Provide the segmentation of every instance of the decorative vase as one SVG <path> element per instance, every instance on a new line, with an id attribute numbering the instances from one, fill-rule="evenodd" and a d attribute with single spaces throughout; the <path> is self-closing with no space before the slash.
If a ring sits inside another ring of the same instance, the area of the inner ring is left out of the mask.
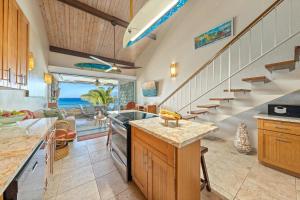
<path id="1" fill-rule="evenodd" d="M 249 138 L 246 124 L 245 123 L 241 123 L 238 128 L 236 133 L 236 137 L 234 143 L 234 145 L 238 151 L 239 152 L 245 154 L 247 154 L 251 152 L 252 148 L 249 141 Z"/>

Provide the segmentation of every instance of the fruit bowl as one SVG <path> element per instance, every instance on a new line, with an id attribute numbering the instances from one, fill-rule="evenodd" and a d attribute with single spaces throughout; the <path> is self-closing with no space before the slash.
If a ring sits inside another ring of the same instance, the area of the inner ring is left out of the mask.
<path id="1" fill-rule="evenodd" d="M 6 117 L 0 116 L 0 124 L 10 124 L 15 123 L 24 119 L 25 118 L 25 114 L 17 114 L 19 115 L 14 115 Z"/>

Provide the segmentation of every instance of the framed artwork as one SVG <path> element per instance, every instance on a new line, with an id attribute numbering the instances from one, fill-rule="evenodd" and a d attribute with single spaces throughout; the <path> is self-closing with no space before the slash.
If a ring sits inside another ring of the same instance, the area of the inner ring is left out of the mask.
<path id="1" fill-rule="evenodd" d="M 194 38 L 195 45 L 195 49 L 197 49 L 206 45 L 213 43 L 217 41 L 233 35 L 234 26 L 233 19 L 230 20 L 225 22 L 198 36 Z"/>
<path id="2" fill-rule="evenodd" d="M 157 90 L 157 85 L 155 81 L 150 81 L 143 83 L 142 88 L 142 90 L 143 96 L 148 97 L 153 97 L 157 96 L 158 91 Z"/>

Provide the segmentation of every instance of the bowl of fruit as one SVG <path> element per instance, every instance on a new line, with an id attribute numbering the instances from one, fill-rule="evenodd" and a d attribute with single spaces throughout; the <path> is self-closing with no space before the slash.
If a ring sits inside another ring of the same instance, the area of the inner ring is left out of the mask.
<path id="1" fill-rule="evenodd" d="M 0 124 L 6 125 L 4 124 L 10 124 L 15 123 L 22 120 L 26 117 L 26 114 L 24 112 L 14 111 L 11 112 L 7 111 L 0 111 Z"/>
<path id="2" fill-rule="evenodd" d="M 183 118 L 182 117 L 179 113 L 178 113 L 170 111 L 165 109 L 161 109 L 159 114 L 160 118 L 164 120 L 165 122 L 165 126 L 168 126 L 169 121 L 175 121 L 176 123 L 176 127 L 180 126 L 179 125 L 178 121 Z"/>

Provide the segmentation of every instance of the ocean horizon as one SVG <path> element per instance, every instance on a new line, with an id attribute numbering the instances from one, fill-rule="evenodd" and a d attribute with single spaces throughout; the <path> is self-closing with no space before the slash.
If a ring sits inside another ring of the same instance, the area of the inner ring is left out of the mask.
<path id="1" fill-rule="evenodd" d="M 87 106 L 93 105 L 87 101 L 85 101 L 80 98 L 59 98 L 58 101 L 58 107 L 61 108 L 67 109 L 74 108 L 80 108 L 80 105 Z"/>

